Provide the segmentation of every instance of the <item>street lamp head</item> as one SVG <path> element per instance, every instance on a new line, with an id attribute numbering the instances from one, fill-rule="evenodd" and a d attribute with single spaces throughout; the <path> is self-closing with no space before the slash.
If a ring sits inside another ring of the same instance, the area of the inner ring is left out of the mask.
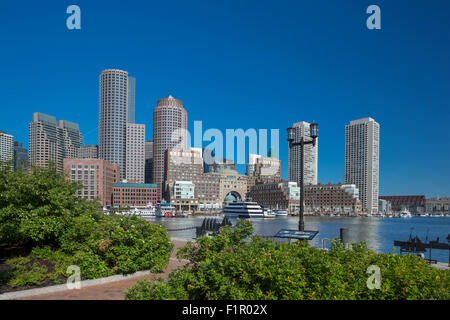
<path id="1" fill-rule="evenodd" d="M 295 128 L 294 127 L 290 127 L 288 128 L 287 129 L 287 138 L 288 142 L 293 142 L 295 140 L 296 136 Z"/>
<path id="2" fill-rule="evenodd" d="M 318 136 L 318 124 L 316 123 L 312 123 L 310 126 L 310 137 L 314 139 L 316 139 Z"/>

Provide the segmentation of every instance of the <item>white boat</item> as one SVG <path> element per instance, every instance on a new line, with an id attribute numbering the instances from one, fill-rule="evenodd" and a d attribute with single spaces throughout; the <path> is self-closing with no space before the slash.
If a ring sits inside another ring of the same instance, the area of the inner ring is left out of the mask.
<path id="1" fill-rule="evenodd" d="M 155 213 L 156 217 L 174 217 L 176 209 L 175 208 L 172 204 L 168 203 L 158 203 L 156 207 L 156 211 Z"/>
<path id="2" fill-rule="evenodd" d="M 263 209 L 258 203 L 254 202 L 233 201 L 223 208 L 223 212 L 226 217 L 238 217 L 242 218 L 259 217 L 264 217 Z"/>
<path id="3" fill-rule="evenodd" d="M 270 209 L 266 209 L 265 207 L 264 212 L 264 218 L 275 218 L 276 216 L 275 212 L 274 212 Z"/>
<path id="4" fill-rule="evenodd" d="M 280 209 L 278 210 L 273 210 L 273 212 L 274 212 L 276 216 L 287 216 L 288 214 L 287 210 Z"/>
<path id="5" fill-rule="evenodd" d="M 403 209 L 400 213 L 400 217 L 403 218 L 412 218 L 412 216 L 408 209 Z"/>
<path id="6" fill-rule="evenodd" d="M 140 216 L 150 217 L 156 215 L 156 208 L 150 203 L 146 206 L 137 206 L 130 209 L 129 213 L 134 214 Z"/>

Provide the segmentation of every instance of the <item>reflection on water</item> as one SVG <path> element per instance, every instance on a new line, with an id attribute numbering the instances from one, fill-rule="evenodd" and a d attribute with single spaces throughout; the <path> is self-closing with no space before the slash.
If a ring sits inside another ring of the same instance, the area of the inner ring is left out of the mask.
<path id="1" fill-rule="evenodd" d="M 366 242 L 368 248 L 375 251 L 389 253 L 393 251 L 393 240 L 408 240 L 410 234 L 418 237 L 425 242 L 439 238 L 440 242 L 447 243 L 446 238 L 450 231 L 450 218 L 446 217 L 414 217 L 410 219 L 394 218 L 356 217 L 343 217 L 305 216 L 305 230 L 318 230 L 319 232 L 315 239 L 311 240 L 310 244 L 318 247 L 322 247 L 322 239 L 326 238 L 330 239 L 335 238 L 339 238 L 339 228 L 349 228 L 349 233 L 350 241 L 355 243 L 362 242 Z M 254 223 L 255 230 L 256 234 L 263 236 L 273 236 L 281 229 L 298 229 L 298 217 L 278 217 L 269 219 L 257 218 L 251 219 Z M 161 222 L 169 229 L 184 228 L 190 226 L 200 226 L 205 216 L 197 216 L 186 218 L 149 218 L 148 220 L 156 223 Z M 195 238 L 195 229 L 189 230 L 177 231 L 170 231 L 169 235 L 176 238 L 189 239 Z M 432 254 L 432 258 L 440 261 L 447 262 L 449 258 L 449 252 L 445 250 L 433 250 Z M 327 240 L 327 248 L 330 244 Z M 234 224 L 236 220 L 231 220 Z M 216 218 L 222 219 L 222 216 Z M 426 238 L 428 233 L 428 241 Z"/>

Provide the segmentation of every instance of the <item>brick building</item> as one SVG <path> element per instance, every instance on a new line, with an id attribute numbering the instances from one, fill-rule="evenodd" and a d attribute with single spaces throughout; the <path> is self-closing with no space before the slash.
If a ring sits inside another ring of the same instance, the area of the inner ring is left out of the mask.
<path id="1" fill-rule="evenodd" d="M 80 183 L 84 187 L 76 192 L 76 197 L 92 200 L 98 199 L 103 206 L 110 206 L 112 202 L 113 185 L 120 180 L 120 170 L 119 166 L 100 159 L 64 159 L 64 170 L 67 180 L 68 180 Z"/>
<path id="2" fill-rule="evenodd" d="M 419 214 L 424 212 L 425 210 L 426 199 L 424 195 L 408 195 L 404 196 L 381 196 L 378 198 L 391 202 L 391 207 L 393 211 L 401 211 L 403 208 L 407 208 L 412 214 Z"/>
<path id="3" fill-rule="evenodd" d="M 156 206 L 157 202 L 157 185 L 153 184 L 126 183 L 115 183 L 113 187 L 113 205 L 117 207 L 130 206 L 128 207 L 145 206 L 150 203 Z"/>

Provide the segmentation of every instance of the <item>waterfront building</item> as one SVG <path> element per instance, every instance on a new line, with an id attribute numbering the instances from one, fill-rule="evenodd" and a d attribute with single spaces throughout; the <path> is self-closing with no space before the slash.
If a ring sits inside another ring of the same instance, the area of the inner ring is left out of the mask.
<path id="1" fill-rule="evenodd" d="M 359 198 L 359 190 L 355 184 L 344 184 L 340 183 L 336 184 L 327 184 L 325 185 L 320 183 L 315 185 L 310 184 L 305 186 L 305 212 L 313 213 L 332 214 L 357 214 L 361 213 L 362 207 Z"/>
<path id="2" fill-rule="evenodd" d="M 379 200 L 379 213 L 384 216 L 388 216 L 392 214 L 392 210 L 391 203 L 388 201 L 380 197 Z"/>
<path id="3" fill-rule="evenodd" d="M 261 157 L 256 159 L 256 162 L 254 166 L 254 170 L 253 174 L 256 178 L 256 183 L 262 183 L 279 182 L 281 179 L 281 160 L 275 158 L 269 157 Z"/>
<path id="4" fill-rule="evenodd" d="M 195 198 L 195 185 L 190 181 L 175 181 L 173 185 L 173 196 L 170 200 L 177 210 L 181 210 L 182 211 L 186 210 L 190 211 L 190 210 L 198 208 L 198 199 Z"/>
<path id="5" fill-rule="evenodd" d="M 426 199 L 424 195 L 407 195 L 405 196 L 379 196 L 379 198 L 390 202 L 391 207 L 393 211 L 397 212 L 402 210 L 406 208 L 413 214 L 421 214 L 425 212 L 425 207 Z"/>
<path id="6" fill-rule="evenodd" d="M 187 112 L 183 107 L 182 102 L 169 95 L 168 97 L 158 100 L 157 106 L 153 109 L 153 182 L 158 185 L 158 199 L 161 199 L 161 195 L 164 187 L 165 157 L 166 151 L 173 148 L 186 149 L 187 145 Z"/>
<path id="7" fill-rule="evenodd" d="M 248 177 L 239 175 L 236 170 L 226 168 L 217 172 L 211 172 L 205 173 L 203 166 L 203 156 L 201 148 L 193 148 L 185 150 L 175 149 L 166 150 L 165 183 L 165 191 L 164 198 L 171 202 L 176 202 L 175 188 L 177 181 L 183 181 L 192 182 L 194 193 L 194 199 L 189 204 L 192 210 L 213 210 L 220 209 L 223 205 L 226 199 L 245 200 L 248 188 Z"/>
<path id="8" fill-rule="evenodd" d="M 304 146 L 304 160 L 301 159 L 301 146 L 293 146 L 289 148 L 288 159 L 288 167 L 289 181 L 294 181 L 300 184 L 300 171 L 301 161 L 303 161 L 304 167 L 304 184 L 317 184 L 318 174 L 318 139 L 316 139 L 315 145 L 309 144 Z M 295 128 L 296 136 L 296 140 L 293 142 L 299 142 L 302 137 L 306 140 L 310 140 L 310 123 L 302 121 L 304 122 L 293 123 L 293 128 Z"/>
<path id="9" fill-rule="evenodd" d="M 132 182 L 141 183 L 145 183 L 145 124 L 126 123 L 126 157 L 125 161 L 126 167 L 126 172 L 125 176 L 128 181 Z"/>
<path id="10" fill-rule="evenodd" d="M 14 164 L 13 166 L 12 162 L 14 158 L 14 136 L 7 134 L 5 133 L 7 132 L 0 131 L 0 167 L 1 167 L 11 162 L 11 166 L 13 170 Z"/>
<path id="11" fill-rule="evenodd" d="M 426 199 L 426 212 L 430 214 L 431 215 L 438 215 L 442 214 L 446 215 L 450 215 L 450 197 L 443 197 L 441 198 L 432 198 Z"/>
<path id="12" fill-rule="evenodd" d="M 136 81 L 135 77 L 128 77 L 128 97 L 127 118 L 127 123 L 135 123 L 135 85 Z"/>
<path id="13" fill-rule="evenodd" d="M 145 183 L 148 184 L 153 182 L 153 142 L 152 140 L 148 140 L 145 144 Z"/>
<path id="14" fill-rule="evenodd" d="M 149 204 L 156 205 L 157 203 L 157 186 L 153 184 L 127 183 L 115 183 L 113 187 L 113 206 L 118 207 L 129 206 L 127 207 L 145 206 Z"/>
<path id="15" fill-rule="evenodd" d="M 380 126 L 373 118 L 365 118 L 357 120 L 353 120 L 345 128 L 345 184 L 355 184 L 359 190 L 362 207 L 365 212 L 377 214 L 378 212 L 379 180 L 379 142 Z"/>
<path id="16" fill-rule="evenodd" d="M 114 183 L 120 181 L 120 169 L 118 165 L 110 163 L 101 159 L 64 159 L 64 171 L 66 175 L 66 179 L 81 184 L 83 188 L 77 191 L 75 195 L 79 198 L 90 200 L 97 200 L 104 206 L 111 206 L 112 202 L 113 187 Z"/>
<path id="17" fill-rule="evenodd" d="M 35 165 L 43 167 L 47 167 L 51 162 L 55 163 L 58 170 L 63 171 L 63 160 L 67 158 L 76 158 L 82 145 L 82 138 L 78 124 L 65 120 L 61 120 L 57 121 L 55 117 L 38 112 L 34 112 L 32 121 L 29 125 L 29 159 L 30 165 Z"/>
<path id="18" fill-rule="evenodd" d="M 222 170 L 227 169 L 235 170 L 236 168 L 234 161 L 231 159 L 228 159 L 222 158 L 209 165 L 207 164 L 206 163 L 204 169 L 206 173 L 211 173 L 218 172 Z"/>
<path id="19" fill-rule="evenodd" d="M 77 158 L 82 159 L 98 159 L 98 145 L 87 145 L 80 148 Z"/>
<path id="20" fill-rule="evenodd" d="M 258 183 L 252 186 L 249 195 L 249 199 L 256 202 L 264 207 L 275 209 L 288 210 L 292 214 L 298 214 L 300 201 L 300 189 L 297 184 L 297 182 L 279 181 L 280 182 Z"/>
<path id="21" fill-rule="evenodd" d="M 125 160 L 126 152 L 126 126 L 128 115 L 128 106 L 129 102 L 128 87 L 128 71 L 113 69 L 108 69 L 101 72 L 99 79 L 99 154 L 99 158 L 118 165 L 120 169 L 121 178 L 124 179 L 126 174 Z"/>
<path id="22" fill-rule="evenodd" d="M 22 143 L 20 142 L 15 141 L 14 144 L 14 171 L 16 171 L 20 169 L 21 168 L 25 172 L 28 168 L 28 150 L 22 146 Z"/>

